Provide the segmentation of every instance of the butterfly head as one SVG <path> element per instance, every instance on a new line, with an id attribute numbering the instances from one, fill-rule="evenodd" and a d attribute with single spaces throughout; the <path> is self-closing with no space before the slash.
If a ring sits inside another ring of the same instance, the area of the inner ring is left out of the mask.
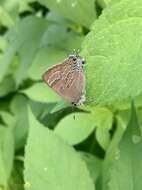
<path id="1" fill-rule="evenodd" d="M 73 54 L 69 55 L 69 59 L 73 60 L 72 61 L 78 68 L 83 67 L 83 66 L 85 63 L 85 59 L 80 56 L 76 53 L 77 54 Z"/>

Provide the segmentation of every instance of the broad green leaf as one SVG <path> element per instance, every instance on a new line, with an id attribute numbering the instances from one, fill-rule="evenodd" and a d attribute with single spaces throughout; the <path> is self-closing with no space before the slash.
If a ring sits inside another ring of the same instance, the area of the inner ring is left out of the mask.
<path id="1" fill-rule="evenodd" d="M 38 82 L 40 83 L 36 83 L 29 88 L 21 91 L 23 93 L 29 97 L 30 99 L 41 102 L 49 102 L 47 103 L 52 102 L 52 103 L 55 102 L 60 101 L 61 99 L 59 95 L 55 92 L 47 85 L 43 82 Z"/>
<path id="2" fill-rule="evenodd" d="M 138 123 L 136 113 L 134 107 L 135 106 L 132 106 L 131 117 L 128 124 L 127 128 L 120 142 L 117 151 L 117 155 L 113 154 L 111 166 L 110 165 L 108 172 L 106 173 L 110 175 L 108 176 L 109 175 L 104 176 L 104 178 L 108 177 L 105 181 L 104 187 L 103 189 L 113 189 L 113 190 L 118 189 L 124 189 L 129 190 L 131 189 L 140 190 L 142 186 L 141 178 L 142 176 L 142 163 L 141 159 L 142 155 L 142 139 L 140 129 L 140 127 Z M 107 157 L 106 156 L 107 162 L 110 158 L 110 152 L 108 152 Z"/>
<path id="3" fill-rule="evenodd" d="M 104 29 L 98 33 L 94 34 L 94 31 L 91 31 L 87 36 L 85 40 L 82 54 L 87 60 L 86 72 L 87 84 L 87 99 L 88 103 L 94 102 L 100 104 L 111 104 L 116 101 L 120 101 L 125 99 L 129 97 L 135 97 L 141 94 L 142 90 L 141 86 L 142 78 L 141 71 L 142 73 L 142 58 L 141 53 L 142 19 L 140 18 L 130 18 L 116 23 Z"/>
<path id="4" fill-rule="evenodd" d="M 104 108 L 95 107 L 89 109 L 90 113 L 80 112 L 82 113 L 73 113 L 69 115 L 68 115 L 59 122 L 54 130 L 56 134 L 57 134 L 61 137 L 67 142 L 72 145 L 78 144 L 79 143 L 86 139 L 93 131 L 95 128 L 96 130 L 96 136 L 97 140 L 101 146 L 105 149 L 106 149 L 108 145 L 110 140 L 110 136 L 109 131 L 112 126 L 112 114 L 108 109 Z"/>
<path id="5" fill-rule="evenodd" d="M 47 189 L 62 190 L 66 190 L 66 189 L 70 190 L 74 189 L 75 190 L 95 190 L 94 185 L 89 175 L 89 171 L 87 169 L 85 164 L 76 151 L 70 146 L 63 141 L 50 130 L 42 126 L 34 117 L 30 111 L 29 113 L 30 131 L 26 148 L 25 161 L 25 170 L 24 174 L 25 178 L 25 189 L 37 190 L 41 189 L 43 190 Z"/>
<path id="6" fill-rule="evenodd" d="M 27 98 L 22 95 L 18 94 L 12 99 L 12 101 L 10 107 L 10 111 L 11 111 L 13 116 L 14 122 L 15 123 L 11 124 L 12 126 L 15 139 L 15 143 L 16 149 L 18 149 L 24 146 L 26 141 L 27 136 L 29 127 L 28 114 L 28 102 Z"/>
<path id="7" fill-rule="evenodd" d="M 68 115 L 59 122 L 56 127 L 54 131 L 54 132 L 71 145 L 74 145 L 79 143 L 87 138 L 93 131 L 95 127 L 95 115 L 90 113 L 73 113 L 69 115 Z"/>
<path id="8" fill-rule="evenodd" d="M 121 20 L 126 19 L 133 17 L 142 17 L 142 1 L 140 0 L 132 0 L 134 1 L 128 0 L 122 0 L 115 4 L 114 2 L 118 0 L 112 0 L 113 3 L 111 3 L 112 5 L 113 6 L 109 6 L 105 9 L 104 10 L 102 14 L 99 18 L 94 24 L 92 27 L 92 28 L 96 34 L 97 33 L 102 30 L 111 25 Z"/>
<path id="9" fill-rule="evenodd" d="M 0 126 L 0 188 L 2 189 L 6 189 L 9 178 L 12 170 L 14 154 L 14 145 L 13 136 L 11 130 L 8 129 L 4 127 Z"/>
<path id="10" fill-rule="evenodd" d="M 101 174 L 102 168 L 102 160 L 91 154 L 84 152 L 80 152 L 80 155 L 82 159 L 86 162 L 86 164 L 91 176 L 95 183 L 97 182 L 97 180 Z"/>
<path id="11" fill-rule="evenodd" d="M 83 25 L 89 27 L 90 25 L 96 18 L 95 4 L 94 0 L 83 1 L 81 0 L 53 0 L 55 1 L 49 0 L 38 0 L 40 3 L 46 6 L 53 11 L 54 11 L 75 22 Z"/>

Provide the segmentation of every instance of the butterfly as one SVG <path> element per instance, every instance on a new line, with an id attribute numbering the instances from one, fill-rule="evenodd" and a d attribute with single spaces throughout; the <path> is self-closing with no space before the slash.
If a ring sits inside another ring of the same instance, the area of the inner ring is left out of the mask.
<path id="1" fill-rule="evenodd" d="M 42 77 L 43 79 L 47 84 L 50 87 L 57 93 L 66 100 L 74 105 L 82 105 L 85 101 L 85 77 L 83 69 L 84 63 L 85 65 L 85 60 L 81 57 L 80 57 L 78 53 L 76 53 L 71 55 L 60 64 L 58 64 L 50 68 L 44 73 Z"/>

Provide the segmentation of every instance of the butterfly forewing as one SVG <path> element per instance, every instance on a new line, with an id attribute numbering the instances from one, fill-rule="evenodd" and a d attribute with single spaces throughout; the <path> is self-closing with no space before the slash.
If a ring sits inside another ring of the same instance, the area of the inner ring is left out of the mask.
<path id="1" fill-rule="evenodd" d="M 43 78 L 45 82 L 61 96 L 65 99 L 70 102 L 77 103 L 80 99 L 85 89 L 85 79 L 82 66 L 79 70 L 77 70 L 73 69 L 73 64 L 75 64 L 72 60 L 68 59 L 66 59 L 63 63 L 56 65 L 51 68 L 43 74 Z"/>
<path id="2" fill-rule="evenodd" d="M 54 66 L 47 71 L 43 74 L 43 79 L 52 89 L 56 83 L 61 79 L 61 69 L 62 65 L 60 64 L 55 66 Z"/>

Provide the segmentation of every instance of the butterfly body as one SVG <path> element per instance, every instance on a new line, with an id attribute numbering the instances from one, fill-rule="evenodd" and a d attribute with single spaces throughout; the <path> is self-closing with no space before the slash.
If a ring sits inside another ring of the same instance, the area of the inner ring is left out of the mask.
<path id="1" fill-rule="evenodd" d="M 60 64 L 58 64 L 47 70 L 43 75 L 43 79 L 48 85 L 50 87 L 66 100 L 74 104 L 74 105 L 78 105 L 82 104 L 85 100 L 85 78 L 83 70 L 83 65 L 85 61 L 78 55 L 75 54 L 71 55 L 65 60 Z"/>

